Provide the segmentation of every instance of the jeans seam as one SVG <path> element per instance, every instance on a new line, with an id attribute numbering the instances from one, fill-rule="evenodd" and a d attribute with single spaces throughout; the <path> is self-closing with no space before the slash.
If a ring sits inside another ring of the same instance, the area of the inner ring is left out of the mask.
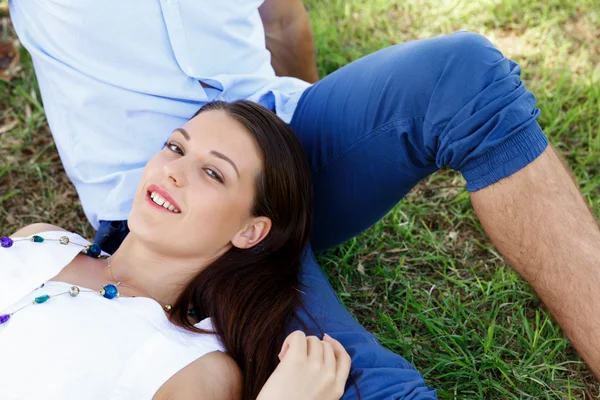
<path id="1" fill-rule="evenodd" d="M 314 170 L 317 173 L 357 147 L 358 147 L 359 142 L 377 137 L 380 134 L 387 132 L 393 128 L 404 125 L 408 125 L 408 121 L 418 118 L 424 118 L 424 115 L 416 115 L 404 117 L 390 121 L 373 129 L 367 133 L 359 137 L 339 151 L 324 163 Z"/>

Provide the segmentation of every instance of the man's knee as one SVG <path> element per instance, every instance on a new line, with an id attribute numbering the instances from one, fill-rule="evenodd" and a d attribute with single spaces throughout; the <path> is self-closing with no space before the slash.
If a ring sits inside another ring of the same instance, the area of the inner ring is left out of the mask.
<path id="1" fill-rule="evenodd" d="M 447 52 L 461 59 L 465 60 L 469 64 L 477 65 L 481 61 L 499 60 L 503 57 L 502 53 L 484 36 L 477 33 L 465 31 L 459 31 L 444 37 L 447 42 Z"/>
<path id="2" fill-rule="evenodd" d="M 404 105 L 408 110 L 395 110 L 392 114 L 404 114 L 412 116 L 418 113 L 423 113 L 427 124 L 442 130 L 466 105 L 492 85 L 500 90 L 488 91 L 484 94 L 494 95 L 500 91 L 509 91 L 520 85 L 519 68 L 517 64 L 507 58 L 485 37 L 476 33 L 462 31 L 440 37 L 405 43 L 386 50 L 386 57 L 379 58 L 378 74 L 384 74 L 397 85 L 386 85 L 386 97 L 391 103 Z"/>
<path id="3" fill-rule="evenodd" d="M 457 89 L 454 95 L 464 96 L 464 102 L 469 100 L 487 86 L 508 76 L 517 64 L 506 58 L 485 36 L 475 33 L 462 31 L 444 37 L 444 44 L 441 49 L 441 56 L 445 61 L 441 78 L 452 83 L 451 87 Z"/>
<path id="4" fill-rule="evenodd" d="M 424 135 L 434 137 L 436 164 L 439 168 L 448 165 L 454 169 L 462 171 L 467 181 L 469 190 L 474 190 L 501 179 L 516 167 L 509 160 L 522 159 L 528 161 L 544 148 L 547 142 L 536 121 L 540 111 L 535 108 L 535 96 L 526 89 L 520 78 L 520 66 L 501 54 L 488 39 L 478 34 L 466 32 L 445 36 L 445 46 L 440 46 L 446 64 L 431 98 L 425 118 L 428 123 Z M 531 158 L 525 149 L 534 148 Z"/>

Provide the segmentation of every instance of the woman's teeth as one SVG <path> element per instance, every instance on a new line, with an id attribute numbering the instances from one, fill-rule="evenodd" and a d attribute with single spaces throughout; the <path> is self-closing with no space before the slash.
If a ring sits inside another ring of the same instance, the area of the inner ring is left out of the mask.
<path id="1" fill-rule="evenodd" d="M 156 192 L 152 192 L 150 196 L 153 201 L 158 205 L 163 207 L 175 213 L 181 212 L 172 205 Z"/>

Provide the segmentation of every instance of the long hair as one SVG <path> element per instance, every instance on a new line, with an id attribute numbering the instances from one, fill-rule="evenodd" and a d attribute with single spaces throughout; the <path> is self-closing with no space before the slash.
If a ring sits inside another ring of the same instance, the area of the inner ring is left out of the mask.
<path id="1" fill-rule="evenodd" d="M 262 171 L 256 179 L 254 203 L 252 209 L 253 216 L 266 216 L 272 220 L 271 230 L 261 243 L 249 249 L 241 249 L 233 247 L 195 276 L 185 288 L 174 305 L 171 314 L 171 322 L 193 332 L 206 332 L 195 327 L 189 319 L 188 312 L 192 308 L 199 320 L 210 316 L 215 331 L 227 352 L 238 364 L 243 374 L 243 399 L 255 399 L 278 363 L 278 354 L 284 341 L 285 327 L 295 315 L 295 310 L 301 306 L 299 274 L 312 227 L 312 188 L 309 167 L 301 146 L 290 127 L 269 110 L 250 101 L 239 101 L 228 103 L 218 101 L 206 104 L 194 115 L 211 110 L 223 111 L 240 123 L 253 137 L 262 155 Z"/>

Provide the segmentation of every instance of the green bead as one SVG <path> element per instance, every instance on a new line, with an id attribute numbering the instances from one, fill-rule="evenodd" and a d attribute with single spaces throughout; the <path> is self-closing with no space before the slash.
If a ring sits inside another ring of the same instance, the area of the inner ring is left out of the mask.
<path id="1" fill-rule="evenodd" d="M 44 242 L 44 238 L 40 236 L 36 235 L 35 235 L 32 237 L 32 241 L 35 242 L 39 243 Z"/>
<path id="2" fill-rule="evenodd" d="M 49 300 L 50 296 L 48 295 L 43 295 L 35 298 L 35 303 L 40 304 L 41 304 Z"/>

